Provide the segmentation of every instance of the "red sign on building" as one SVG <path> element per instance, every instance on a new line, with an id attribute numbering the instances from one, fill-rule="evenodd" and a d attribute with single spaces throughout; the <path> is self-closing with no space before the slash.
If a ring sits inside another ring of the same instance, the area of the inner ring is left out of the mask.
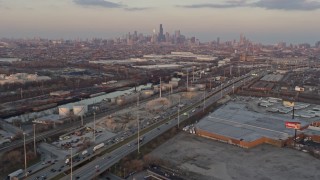
<path id="1" fill-rule="evenodd" d="M 301 123 L 299 122 L 290 122 L 286 121 L 285 124 L 286 128 L 297 129 L 298 131 L 301 127 Z"/>

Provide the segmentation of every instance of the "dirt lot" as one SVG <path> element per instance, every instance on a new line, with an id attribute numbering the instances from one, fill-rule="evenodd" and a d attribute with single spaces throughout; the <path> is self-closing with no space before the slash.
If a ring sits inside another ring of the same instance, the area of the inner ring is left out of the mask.
<path id="1" fill-rule="evenodd" d="M 201 180 L 230 180 L 285 180 L 320 180 L 320 160 L 316 159 L 308 154 L 303 152 L 285 148 L 279 148 L 268 145 L 264 145 L 251 149 L 243 149 L 238 147 L 189 134 L 182 132 L 159 147 L 154 151 L 151 154 L 157 157 L 162 158 L 174 164 L 178 168 L 187 173 L 190 179 Z"/>

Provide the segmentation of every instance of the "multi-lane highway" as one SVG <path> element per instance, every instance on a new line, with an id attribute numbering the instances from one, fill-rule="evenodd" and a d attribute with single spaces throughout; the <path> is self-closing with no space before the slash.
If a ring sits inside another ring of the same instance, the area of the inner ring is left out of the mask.
<path id="1" fill-rule="evenodd" d="M 137 150 L 137 139 L 129 141 L 124 139 L 126 143 L 122 146 L 109 153 L 107 153 L 91 161 L 79 168 L 73 171 L 72 179 L 89 179 L 103 172 L 116 163 L 124 157 L 132 152 Z M 182 122 L 187 119 L 187 116 L 181 115 L 184 113 L 190 114 L 195 113 L 202 111 L 202 108 L 195 108 L 204 105 L 206 107 L 216 102 L 220 99 L 225 95 L 229 93 L 233 92 L 233 90 L 241 86 L 245 81 L 249 82 L 252 78 L 251 73 L 234 79 L 220 86 L 205 93 L 205 100 L 197 100 L 190 102 L 186 102 L 185 108 L 180 111 L 179 121 Z M 178 107 L 175 107 L 170 110 L 171 111 L 166 113 L 169 118 L 165 118 L 165 120 L 153 129 L 143 134 L 144 140 L 141 145 L 145 144 L 155 138 L 169 129 L 177 125 L 178 123 L 177 113 Z M 66 166 L 63 161 L 60 161 L 55 164 L 43 170 L 28 177 L 27 179 L 38 179 L 52 178 L 64 172 L 70 172 L 70 167 Z M 88 149 L 90 156 L 80 157 L 80 162 L 76 162 L 72 165 L 75 167 L 80 163 L 88 159 L 89 158 L 93 158 L 94 154 L 91 149 Z M 64 179 L 70 179 L 71 174 L 70 174 L 66 176 L 65 175 Z M 110 148 L 114 144 L 110 144 L 105 148 Z M 175 117 L 171 119 L 170 117 Z"/>
<path id="2" fill-rule="evenodd" d="M 90 179 L 98 175 L 106 170 L 116 163 L 124 157 L 129 154 L 137 150 L 138 146 L 136 139 L 129 142 L 130 146 L 124 145 L 118 148 L 110 153 L 105 154 L 94 161 L 92 161 L 85 165 L 74 171 L 72 175 L 72 179 Z M 237 78 L 234 79 L 225 84 L 222 84 L 220 88 L 217 88 L 210 92 L 208 92 L 205 98 L 206 104 L 202 100 L 192 103 L 183 110 L 182 109 L 181 113 L 185 113 L 185 112 L 189 114 L 198 112 L 203 110 L 200 108 L 195 108 L 203 103 L 207 107 L 216 102 L 220 99 L 225 95 L 231 93 L 235 89 L 241 86 L 246 81 L 250 81 L 252 78 L 249 73 L 248 75 Z M 176 117 L 171 119 L 146 133 L 143 135 L 144 139 L 142 145 L 150 141 L 178 124 L 178 118 Z M 179 119 L 181 123 L 189 117 L 181 115 Z M 71 174 L 63 178 L 64 179 L 70 179 Z"/>

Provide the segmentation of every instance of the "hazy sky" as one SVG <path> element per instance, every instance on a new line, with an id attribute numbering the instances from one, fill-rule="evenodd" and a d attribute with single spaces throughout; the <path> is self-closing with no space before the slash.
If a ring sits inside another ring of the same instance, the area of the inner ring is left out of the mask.
<path id="1" fill-rule="evenodd" d="M 291 43 L 309 42 L 313 44 L 320 39 L 320 0 L 0 0 L 0 37 L 29 38 L 35 37 L 72 39 L 75 38 L 90 38 L 94 37 L 109 38 L 118 37 L 130 32 L 136 30 L 145 34 L 151 34 L 154 28 L 158 33 L 159 25 L 162 22 L 165 32 L 173 33 L 176 30 L 180 29 L 182 34 L 189 36 L 195 36 L 203 42 L 214 40 L 218 37 L 223 41 L 236 39 L 237 41 L 241 32 L 254 42 L 273 43 L 284 41 Z"/>

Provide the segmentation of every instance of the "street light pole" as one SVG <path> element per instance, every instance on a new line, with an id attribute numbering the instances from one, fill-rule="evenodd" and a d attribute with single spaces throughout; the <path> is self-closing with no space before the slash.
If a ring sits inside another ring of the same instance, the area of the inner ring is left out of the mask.
<path id="1" fill-rule="evenodd" d="M 35 157 L 37 155 L 36 148 L 36 141 L 35 134 L 36 128 L 36 124 L 33 124 L 34 132 L 34 149 Z"/>
<path id="2" fill-rule="evenodd" d="M 24 146 L 24 160 L 25 172 L 25 176 L 27 176 L 27 169 L 26 171 L 27 167 L 27 163 L 26 150 L 25 136 L 26 134 L 27 133 L 23 132 Z"/>
<path id="3" fill-rule="evenodd" d="M 296 145 L 296 141 L 297 129 L 294 129 L 295 132 L 294 137 L 294 148 Z M 293 106 L 292 113 L 292 120 L 294 120 L 294 113 L 295 109 L 293 104 L 292 108 Z"/>

